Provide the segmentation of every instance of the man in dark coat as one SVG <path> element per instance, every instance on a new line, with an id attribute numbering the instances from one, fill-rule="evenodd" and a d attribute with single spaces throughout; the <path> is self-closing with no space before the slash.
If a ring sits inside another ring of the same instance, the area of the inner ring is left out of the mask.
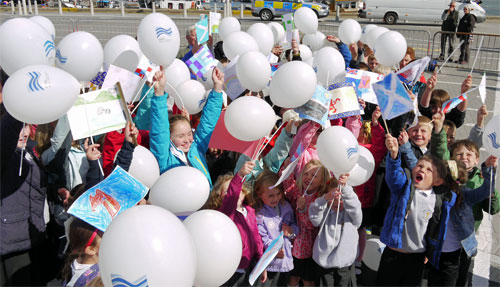
<path id="1" fill-rule="evenodd" d="M 475 24 L 475 18 L 470 12 L 470 6 L 467 4 L 464 8 L 464 16 L 460 20 L 458 27 L 458 32 L 466 33 L 470 33 L 473 31 Z M 458 62 L 463 65 L 468 63 L 469 57 L 469 45 L 471 40 L 471 35 L 467 34 L 458 34 L 459 39 L 464 41 L 463 42 L 460 48 L 460 56 Z"/>
<path id="2" fill-rule="evenodd" d="M 453 44 L 455 36 L 454 33 L 457 27 L 459 17 L 459 13 L 455 10 L 456 4 L 453 0 L 449 5 L 449 9 L 444 10 L 441 18 L 443 21 L 441 29 L 443 32 L 441 35 L 441 53 L 438 60 L 444 60 L 446 47 L 446 41 L 448 40 L 449 44 L 448 51 L 448 55 L 452 53 L 453 49 Z"/>

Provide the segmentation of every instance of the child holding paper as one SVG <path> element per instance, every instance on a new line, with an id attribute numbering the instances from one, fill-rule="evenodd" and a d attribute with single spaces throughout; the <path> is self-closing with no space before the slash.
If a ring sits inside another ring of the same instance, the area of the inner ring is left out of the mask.
<path id="1" fill-rule="evenodd" d="M 212 79 L 214 83 L 214 87 L 208 96 L 201 118 L 200 122 L 194 134 L 190 122 L 184 116 L 176 115 L 168 119 L 167 95 L 164 90 L 166 84 L 166 80 L 163 68 L 154 75 L 155 85 L 154 84 L 155 96 L 152 100 L 151 114 L 152 120 L 150 138 L 150 145 L 152 153 L 154 154 L 158 161 L 161 173 L 178 166 L 188 165 L 198 169 L 206 176 L 210 184 L 212 184 L 205 157 L 212 133 L 215 127 L 222 109 L 222 89 L 224 82 L 224 75 L 219 69 L 215 68 L 212 74 Z"/>
<path id="2" fill-rule="evenodd" d="M 268 266 L 264 274 L 264 278 L 269 279 L 264 286 L 287 286 L 288 280 L 288 272 L 293 269 L 292 246 L 291 240 L 299 233 L 299 228 L 296 223 L 295 216 L 292 206 L 284 198 L 283 188 L 281 184 L 271 189 L 279 180 L 279 175 L 265 169 L 257 178 L 254 185 L 255 197 L 256 202 L 255 206 L 257 213 L 257 226 L 264 245 L 264 250 L 268 248 L 272 241 L 276 239 L 283 231 L 284 239 L 283 249 L 280 250 L 275 258 Z"/>
<path id="3" fill-rule="evenodd" d="M 345 184 L 348 178 L 348 174 L 340 176 L 338 183 L 335 178 L 331 178 L 327 183 L 327 187 L 326 192 L 312 203 L 309 209 L 309 217 L 313 225 L 319 227 L 324 224 L 314 243 L 313 254 L 313 258 L 322 268 L 321 272 L 326 274 L 332 272 L 334 280 L 334 286 L 356 286 L 356 278 L 354 270 L 354 262 L 357 256 L 358 246 L 358 229 L 361 224 L 362 218 L 361 204 L 353 188 Z M 344 186 L 339 188 L 339 183 Z"/>

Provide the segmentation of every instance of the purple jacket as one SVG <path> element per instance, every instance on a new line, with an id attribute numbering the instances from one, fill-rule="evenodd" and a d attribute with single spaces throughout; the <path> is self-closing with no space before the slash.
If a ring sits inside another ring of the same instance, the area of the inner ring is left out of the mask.
<path id="1" fill-rule="evenodd" d="M 275 209 L 265 205 L 257 213 L 256 217 L 258 229 L 264 245 L 264 251 L 268 247 L 271 242 L 279 236 L 282 230 L 282 224 L 284 223 L 291 226 L 296 236 L 300 230 L 296 222 L 296 221 L 292 206 L 286 201 L 279 204 L 280 211 L 280 215 L 276 214 Z M 284 237 L 284 248 L 285 255 L 283 259 L 275 258 L 266 269 L 271 272 L 288 272 L 294 268 L 291 247 L 292 249 L 291 239 L 287 237 Z"/>

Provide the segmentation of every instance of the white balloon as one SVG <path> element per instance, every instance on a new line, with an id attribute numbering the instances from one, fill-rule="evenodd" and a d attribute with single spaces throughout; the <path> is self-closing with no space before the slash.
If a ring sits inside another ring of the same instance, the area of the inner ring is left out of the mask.
<path id="1" fill-rule="evenodd" d="M 406 53 L 407 48 L 407 44 L 405 39 L 403 35 L 398 32 L 394 31 L 388 31 L 380 36 L 376 39 L 375 44 L 373 51 L 378 62 L 383 65 L 390 67 L 400 62 L 404 57 Z"/>
<path id="2" fill-rule="evenodd" d="M 342 22 L 338 29 L 338 33 L 340 40 L 344 43 L 348 45 L 352 43 L 355 43 L 360 39 L 361 35 L 361 28 L 359 24 L 356 20 L 351 19 L 347 19 L 343 21 Z"/>
<path id="3" fill-rule="evenodd" d="M 380 261 L 383 251 L 386 246 L 377 238 L 369 238 L 371 239 L 367 240 L 364 254 L 363 259 L 363 263 L 369 268 L 374 271 L 378 271 L 380 263 Z"/>
<path id="4" fill-rule="evenodd" d="M 51 36 L 53 41 L 55 41 L 55 37 L 56 33 L 54 24 L 47 18 L 43 16 L 42 16 L 39 15 L 28 18 L 33 21 L 34 21 L 43 27 Z"/>
<path id="5" fill-rule="evenodd" d="M 355 137 L 351 131 L 341 126 L 332 126 L 323 131 L 319 136 L 317 142 L 317 148 L 318 156 L 323 165 L 325 166 L 335 174 L 344 174 L 353 169 L 359 157 L 359 147 Z"/>
<path id="6" fill-rule="evenodd" d="M 372 49 L 374 48 L 376 39 L 381 35 L 386 32 L 389 31 L 387 28 L 383 27 L 375 27 L 368 32 L 366 36 L 366 44 Z"/>
<path id="7" fill-rule="evenodd" d="M 313 52 L 318 50 L 322 48 L 326 43 L 326 37 L 322 32 L 318 31 L 314 32 L 316 33 L 310 34 L 306 34 L 303 38 L 302 43 L 305 45 L 309 46 L 310 48 Z"/>
<path id="8" fill-rule="evenodd" d="M 74 76 L 78 81 L 89 81 L 95 77 L 100 70 L 103 62 L 103 49 L 98 39 L 93 35 L 87 32 L 74 32 L 69 34 L 62 39 L 57 47 L 56 56 L 56 65 L 57 67 L 66 71 Z"/>
<path id="9" fill-rule="evenodd" d="M 274 74 L 270 85 L 270 96 L 273 103 L 274 104 L 280 107 L 287 108 L 293 108 L 301 106 L 311 99 L 316 89 L 317 83 L 316 75 L 311 66 L 301 61 L 294 61 L 283 64 Z"/>
<path id="10" fill-rule="evenodd" d="M 378 26 L 373 24 L 369 24 L 363 27 L 362 26 L 361 32 L 361 36 L 360 38 L 361 42 L 366 43 L 366 38 L 369 32 L 370 31 Z"/>
<path id="11" fill-rule="evenodd" d="M 18 70 L 30 65 L 49 65 L 53 66 L 55 58 L 55 54 L 56 48 L 51 36 L 42 26 L 37 23 L 26 18 L 15 18 L 5 21 L 0 27 L 0 61 L 2 68 L 8 75 L 12 75 Z"/>
<path id="12" fill-rule="evenodd" d="M 271 22 L 266 25 L 272 30 L 274 40 L 274 44 L 278 44 L 279 43 L 284 39 L 285 35 L 285 31 L 283 26 L 275 22 Z"/>
<path id="13" fill-rule="evenodd" d="M 202 78 L 198 77 L 197 76 L 197 81 L 198 81 L 203 85 L 206 90 L 211 90 L 214 86 L 213 80 L 212 77 L 213 69 L 214 68 L 210 69 L 204 73 Z"/>
<path id="14" fill-rule="evenodd" d="M 131 208 L 118 215 L 107 228 L 101 241 L 99 252 L 99 265 L 100 273 L 104 286 L 116 286 L 121 283 L 121 286 L 162 286 L 193 286 L 196 273 L 196 264 L 197 260 L 195 244 L 189 232 L 178 218 L 168 211 L 160 207 L 149 205 L 140 205 Z M 127 283 L 119 282 L 124 279 Z"/>
<path id="15" fill-rule="evenodd" d="M 205 93 L 205 89 L 203 85 L 199 82 L 195 80 L 190 79 L 179 85 L 176 89 L 178 93 L 178 97 L 174 97 L 176 106 L 180 108 L 184 106 L 187 110 L 189 114 L 196 114 L 200 112 L 203 108 L 206 102 Z"/>
<path id="16" fill-rule="evenodd" d="M 307 46 L 303 44 L 300 44 L 299 46 L 300 54 L 302 61 L 306 62 L 313 58 L 311 49 Z"/>
<path id="17" fill-rule="evenodd" d="M 32 65 L 20 69 L 10 76 L 3 88 L 3 102 L 8 112 L 14 117 L 20 121 L 33 124 L 42 124 L 51 122 L 60 118 L 73 106 L 80 92 L 80 83 L 70 74 L 58 68 L 46 65 Z"/>
<path id="18" fill-rule="evenodd" d="M 187 166 L 180 166 L 169 170 L 162 174 L 150 190 L 150 195 L 149 199 L 151 204 L 162 207 L 177 215 L 184 215 L 189 214 L 197 210 L 203 206 L 208 198 L 210 189 L 208 180 L 202 172 L 195 168 Z"/>
<path id="19" fill-rule="evenodd" d="M 134 148 L 133 157 L 129 168 L 128 173 L 144 184 L 149 188 L 151 188 L 160 176 L 160 172 L 158 162 L 156 158 L 150 150 L 140 145 L 139 145 Z"/>
<path id="20" fill-rule="evenodd" d="M 349 172 L 349 176 L 347 182 L 349 185 L 354 187 L 361 185 L 365 183 L 370 179 L 372 175 L 374 170 L 375 164 L 374 158 L 371 152 L 366 148 L 360 145 L 359 148 L 359 157 L 353 169 Z M 339 177 L 335 175 L 337 178 Z"/>
<path id="21" fill-rule="evenodd" d="M 247 33 L 251 35 L 256 41 L 259 47 L 259 50 L 262 54 L 267 55 L 270 53 L 274 45 L 274 36 L 272 31 L 270 27 L 262 23 L 256 23 L 251 25 L 247 31 Z"/>
<path id="22" fill-rule="evenodd" d="M 190 233 L 195 245 L 197 257 L 196 274 L 194 286 L 220 286 L 230 279 L 238 267 L 242 254 L 242 240 L 238 229 L 232 220 L 227 216 L 219 211 L 211 210 L 202 210 L 191 215 L 183 222 L 185 226 Z"/>
<path id="23" fill-rule="evenodd" d="M 310 34 L 315 33 L 318 29 L 318 17 L 316 13 L 310 8 L 306 7 L 302 7 L 298 9 L 297 9 L 294 14 L 294 22 L 296 27 L 302 32 L 306 34 Z"/>
<path id="24" fill-rule="evenodd" d="M 269 82 L 271 75 L 271 67 L 267 57 L 260 52 L 256 51 L 249 51 L 239 57 L 236 66 L 236 71 L 238 79 L 240 83 L 243 87 L 252 91 L 261 91 Z"/>
<path id="25" fill-rule="evenodd" d="M 138 42 L 132 37 L 128 35 L 117 35 L 109 40 L 104 47 L 104 65 L 106 69 L 111 65 L 114 65 L 128 70 L 134 72 L 138 65 L 140 59 L 142 55 Z"/>
<path id="26" fill-rule="evenodd" d="M 317 79 L 319 83 L 323 86 L 329 86 L 334 83 L 339 75 L 345 74 L 345 62 L 343 57 L 340 52 L 336 49 L 332 47 L 324 47 L 319 50 L 317 54 L 314 58 L 313 64 L 313 68 L 316 72 Z"/>
<path id="27" fill-rule="evenodd" d="M 239 20 L 234 17 L 224 17 L 221 21 L 219 25 L 219 37 L 224 41 L 225 41 L 227 36 L 233 32 L 237 32 L 241 30 L 241 26 Z"/>
<path id="28" fill-rule="evenodd" d="M 485 149 L 492 155 L 496 157 L 500 157 L 500 115 L 493 116 L 485 127 L 482 139 Z"/>
<path id="29" fill-rule="evenodd" d="M 190 79 L 190 71 L 186 65 L 183 61 L 178 59 L 174 59 L 174 61 L 164 70 L 165 76 L 167 82 L 165 86 L 165 91 L 170 95 L 168 96 L 176 97 L 177 95 L 174 90 L 182 83 Z"/>
<path id="30" fill-rule="evenodd" d="M 142 19 L 139 25 L 137 35 L 139 45 L 144 55 L 154 63 L 158 65 L 166 66 L 170 65 L 177 55 L 180 45 L 180 38 L 178 29 L 175 23 L 166 15 L 159 13 L 152 13 Z"/>
<path id="31" fill-rule="evenodd" d="M 265 100 L 252 96 L 246 96 L 235 99 L 227 108 L 224 119 L 225 125 L 229 133 L 236 138 L 243 141 L 254 141 L 268 135 L 271 131 L 277 119 L 273 109 Z"/>
<path id="32" fill-rule="evenodd" d="M 239 31 L 238 32 L 234 32 L 227 36 L 223 43 L 223 47 L 224 53 L 229 60 L 233 60 L 236 56 L 241 55 L 249 51 L 258 51 L 259 49 L 257 43 L 253 37 L 249 34 L 245 32 Z"/>

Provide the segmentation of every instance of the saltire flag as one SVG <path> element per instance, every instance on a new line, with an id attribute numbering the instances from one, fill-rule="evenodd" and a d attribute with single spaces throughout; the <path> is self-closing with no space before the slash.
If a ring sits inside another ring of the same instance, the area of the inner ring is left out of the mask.
<path id="1" fill-rule="evenodd" d="M 206 72 L 214 68 L 218 63 L 218 62 L 213 56 L 210 50 L 207 45 L 203 45 L 192 57 L 185 62 L 186 64 L 196 76 L 203 79 Z"/>
<path id="2" fill-rule="evenodd" d="M 483 104 L 485 104 L 486 96 L 486 73 L 484 73 L 479 86 L 478 87 L 479 92 L 480 96 L 481 99 Z"/>
<path id="3" fill-rule="evenodd" d="M 282 248 L 284 243 L 283 233 L 282 231 L 277 238 L 272 241 L 259 260 L 254 268 L 251 272 L 249 276 L 249 282 L 252 286 L 260 275 L 274 259 L 277 254 Z"/>
<path id="4" fill-rule="evenodd" d="M 209 26 L 208 19 L 207 15 L 203 14 L 201 15 L 200 16 L 200 20 L 196 23 L 195 28 L 196 26 L 197 41 L 199 45 L 203 44 L 209 40 Z"/>
<path id="5" fill-rule="evenodd" d="M 120 167 L 118 165 L 109 176 L 99 183 L 86 191 L 79 197 L 75 201 L 68 210 L 68 213 L 84 221 L 102 231 L 105 231 L 113 219 L 121 213 L 131 207 L 136 205 L 148 192 L 148 187 L 140 182 Z"/>
<path id="6" fill-rule="evenodd" d="M 442 109 L 443 113 L 448 113 L 453 109 L 458 106 L 462 102 L 467 100 L 467 96 L 465 93 L 457 97 L 451 99 L 442 104 Z"/>
<path id="7" fill-rule="evenodd" d="M 328 112 L 328 120 L 343 118 L 355 115 L 360 115 L 360 110 L 361 110 L 355 90 L 351 83 L 340 83 L 334 84 L 329 87 L 329 92 L 331 95 L 331 99 Z"/>
<path id="8" fill-rule="evenodd" d="M 398 78 L 404 83 L 408 85 L 413 86 L 415 83 L 420 77 L 428 65 L 430 61 L 430 57 L 426 55 L 426 57 L 420 59 L 412 62 L 397 72 Z"/>
<path id="9" fill-rule="evenodd" d="M 360 70 L 347 68 L 346 71 L 346 83 L 351 83 L 354 87 L 357 95 L 362 99 L 367 102 L 373 103 L 374 104 L 378 104 L 376 95 L 372 87 L 373 83 L 380 81 L 385 77 L 379 74 L 367 71 Z M 331 90 L 333 85 L 328 88 Z"/>
<path id="10" fill-rule="evenodd" d="M 389 120 L 413 110 L 414 107 L 413 102 L 408 92 L 401 82 L 396 74 L 391 73 L 385 77 L 383 81 L 378 82 L 372 85 L 372 86 L 377 98 L 378 104 L 382 112 L 382 115 L 385 120 Z"/>

